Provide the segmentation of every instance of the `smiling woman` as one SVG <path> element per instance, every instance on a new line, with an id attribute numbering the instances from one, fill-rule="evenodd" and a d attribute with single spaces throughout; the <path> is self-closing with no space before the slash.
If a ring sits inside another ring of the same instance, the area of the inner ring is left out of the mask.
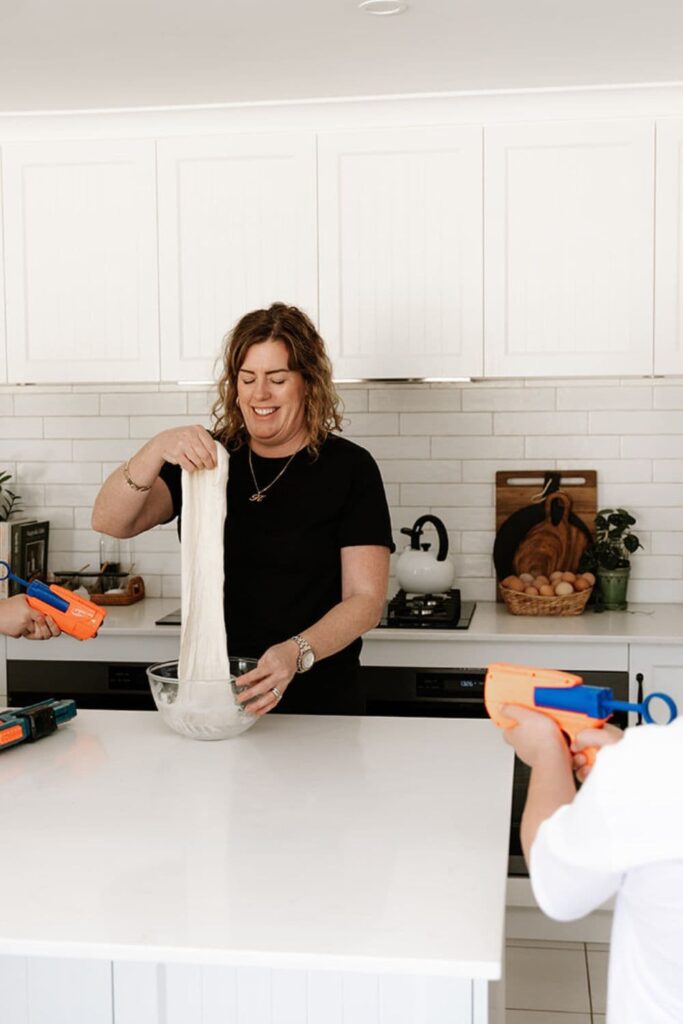
<path id="1" fill-rule="evenodd" d="M 340 436 L 341 413 L 324 344 L 312 322 L 301 310 L 281 303 L 244 315 L 227 338 L 211 434 L 200 425 L 166 430 L 149 441 L 104 483 L 95 503 L 92 526 L 99 531 L 122 537 L 133 536 L 173 518 L 182 514 L 181 472 L 213 472 L 218 443 L 230 453 L 223 552 L 225 570 L 224 607 L 229 649 L 233 655 L 258 659 L 257 667 L 239 680 L 246 688 L 240 697 L 254 714 L 278 711 L 355 714 L 363 710 L 356 677 L 363 633 L 378 623 L 385 599 L 392 539 L 388 509 L 379 469 L 368 451 Z"/>

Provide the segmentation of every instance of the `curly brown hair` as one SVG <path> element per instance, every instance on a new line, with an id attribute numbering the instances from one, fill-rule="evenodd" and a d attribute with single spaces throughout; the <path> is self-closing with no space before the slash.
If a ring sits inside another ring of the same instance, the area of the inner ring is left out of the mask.
<path id="1" fill-rule="evenodd" d="M 288 368 L 301 373 L 305 385 L 304 415 L 309 441 L 307 446 L 310 453 L 316 456 L 331 430 L 341 431 L 342 417 L 342 403 L 332 381 L 332 367 L 322 339 L 308 316 L 296 307 L 274 302 L 268 309 L 255 310 L 242 317 L 224 339 L 222 372 L 218 384 L 218 397 L 212 408 L 213 433 L 227 448 L 234 450 L 247 443 L 249 437 L 237 400 L 237 378 L 251 345 L 271 340 L 283 342 L 288 349 Z"/>

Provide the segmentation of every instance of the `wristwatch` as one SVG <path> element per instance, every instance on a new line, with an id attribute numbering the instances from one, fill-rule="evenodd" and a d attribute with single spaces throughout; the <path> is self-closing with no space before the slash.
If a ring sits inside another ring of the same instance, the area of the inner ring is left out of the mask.
<path id="1" fill-rule="evenodd" d="M 309 642 L 302 636 L 296 635 L 291 638 L 297 645 L 298 649 L 297 664 L 296 671 L 298 674 L 303 673 L 311 669 L 315 662 L 315 654 Z"/>

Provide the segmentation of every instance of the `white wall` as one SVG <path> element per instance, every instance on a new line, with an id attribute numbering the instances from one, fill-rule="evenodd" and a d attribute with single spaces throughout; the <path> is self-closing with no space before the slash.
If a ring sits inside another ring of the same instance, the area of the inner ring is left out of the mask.
<path id="1" fill-rule="evenodd" d="M 398 545 L 407 540 L 397 532 L 427 510 L 441 516 L 449 531 L 458 584 L 466 598 L 493 600 L 495 592 L 491 554 L 494 537 L 495 471 L 506 468 L 597 469 L 600 506 L 624 505 L 639 518 L 636 530 L 646 548 L 634 557 L 629 597 L 631 601 L 683 602 L 683 379 L 659 380 L 557 380 L 443 384 L 357 384 L 340 386 L 349 420 L 344 434 L 369 448 L 381 464 Z M 68 388 L 0 387 L 0 468 L 13 472 L 15 489 L 22 495 L 27 513 L 51 520 L 51 569 L 77 569 L 87 562 L 95 569 L 98 562 L 98 537 L 90 530 L 90 510 L 101 481 L 153 434 L 173 424 L 208 422 L 209 393 L 170 386 L 85 385 Z M 162 527 L 134 540 L 133 558 L 151 596 L 179 596 L 179 547 L 174 526 Z"/>

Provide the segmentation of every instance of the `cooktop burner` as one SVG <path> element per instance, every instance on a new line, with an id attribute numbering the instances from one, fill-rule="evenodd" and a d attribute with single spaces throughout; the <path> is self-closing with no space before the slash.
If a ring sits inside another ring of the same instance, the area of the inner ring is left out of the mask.
<path id="1" fill-rule="evenodd" d="M 409 595 L 401 589 L 388 603 L 378 627 L 382 628 L 468 629 L 469 625 L 476 606 L 476 602 L 461 602 L 459 589 L 453 589 L 443 594 L 417 594 Z"/>

